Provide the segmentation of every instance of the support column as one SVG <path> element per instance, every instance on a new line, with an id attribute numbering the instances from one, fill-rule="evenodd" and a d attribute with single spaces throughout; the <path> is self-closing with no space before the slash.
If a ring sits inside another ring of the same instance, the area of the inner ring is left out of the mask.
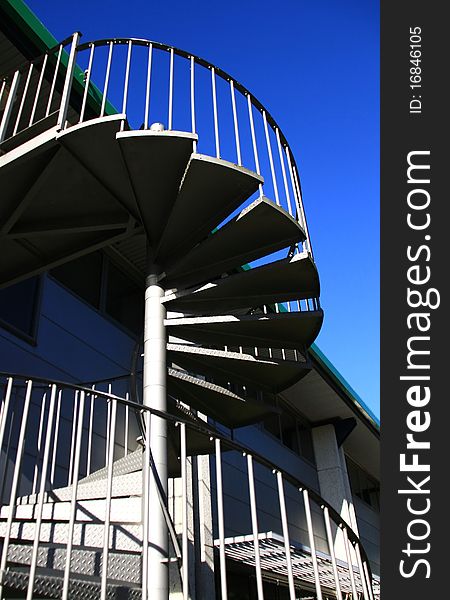
<path id="1" fill-rule="evenodd" d="M 166 392 L 166 333 L 164 325 L 165 309 L 161 301 L 164 294 L 163 288 L 156 284 L 153 278 L 149 276 L 145 296 L 144 355 L 144 373 L 143 402 L 145 406 L 165 412 L 167 407 Z M 160 502 L 157 487 L 153 476 L 149 473 L 148 529 L 147 596 L 148 600 L 169 600 L 168 530 Z M 151 450 L 158 475 L 166 498 L 168 485 L 167 448 L 167 420 L 155 416 L 151 416 L 150 430 L 147 434 L 147 442 Z"/>

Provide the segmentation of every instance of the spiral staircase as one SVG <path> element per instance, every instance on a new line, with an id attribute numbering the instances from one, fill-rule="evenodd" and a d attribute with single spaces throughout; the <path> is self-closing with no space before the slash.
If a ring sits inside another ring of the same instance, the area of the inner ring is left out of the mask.
<path id="1" fill-rule="evenodd" d="M 284 137 L 270 115 L 243 87 L 214 66 L 174 48 L 140 40 L 108 40 L 82 45 L 75 33 L 63 68 L 66 41 L 45 55 L 41 73 L 52 63 L 55 75 L 38 77 L 33 105 L 30 82 L 38 75 L 38 60 L 18 70 L 1 86 L 6 98 L 0 129 L 0 257 L 0 283 L 5 287 L 106 246 L 113 249 L 154 293 L 147 294 L 144 357 L 144 414 L 154 420 L 142 423 L 143 447 L 114 462 L 114 435 L 110 439 L 104 468 L 89 474 L 79 472 L 80 448 L 71 445 L 72 479 L 60 488 L 48 484 L 49 452 L 57 437 L 53 428 L 57 384 L 46 413 L 47 437 L 42 434 L 39 490 L 20 496 L 20 466 L 27 424 L 17 435 L 16 460 L 8 502 L 1 508 L 2 569 L 1 593 L 57 597 L 163 598 L 167 592 L 152 591 L 152 574 L 144 571 L 165 561 L 160 577 L 188 598 L 187 571 L 170 570 L 170 554 L 177 554 L 177 535 L 171 535 L 171 551 L 167 545 L 141 567 L 141 554 L 171 531 L 170 516 L 164 512 L 168 477 L 183 477 L 185 459 L 189 456 L 217 453 L 211 431 L 201 427 L 196 411 L 231 429 L 256 423 L 275 410 L 275 395 L 308 373 L 307 349 L 318 335 L 324 317 L 318 300 L 321 287 L 310 244 L 295 164 Z M 216 156 L 198 153 L 203 141 L 195 126 L 194 96 L 191 92 L 192 132 L 176 131 L 172 125 L 174 54 L 184 58 L 191 66 L 191 87 L 196 63 L 211 70 Z M 170 54 L 168 128 L 148 121 L 148 90 L 144 123 L 137 129 L 127 108 L 131 54 L 134 46 L 148 49 L 149 71 L 152 51 L 160 50 Z M 101 47 L 109 50 L 103 97 L 107 97 L 112 51 L 118 45 L 128 50 L 121 112 L 92 109 L 94 50 Z M 227 161 L 220 155 L 216 80 L 218 76 L 230 83 L 237 156 Z M 249 107 L 250 143 L 254 160 L 251 169 L 242 164 L 243 141 L 239 134 L 235 90 L 239 90 Z M 263 119 L 274 199 L 266 197 L 253 117 L 254 108 Z M 323 598 L 319 577 L 340 577 L 332 552 L 327 565 L 318 566 L 312 535 L 309 559 L 317 598 Z M 348 592 L 372 600 L 372 591 L 361 562 L 347 578 Z M 8 390 L 3 400 L 2 437 L 8 424 Z M 81 80 L 77 60 L 88 51 L 88 66 Z M 77 430 L 80 447 L 83 434 L 83 408 L 80 400 Z M 31 392 L 20 395 L 26 421 Z M 270 139 L 278 145 L 280 164 L 276 169 Z M 155 540 L 151 519 L 159 520 L 160 538 Z M 180 442 L 177 422 L 190 425 Z M 153 479 L 142 468 L 142 461 L 154 465 Z M 222 571 L 225 566 L 223 534 L 219 545 Z M 277 172 L 284 185 L 284 201 L 277 183 Z M 40 118 L 32 119 L 41 104 L 46 108 Z M 28 106 L 32 118 L 21 126 Z M 39 96 L 46 89 L 50 96 L 43 101 Z M 141 490 L 148 489 L 147 505 Z M 105 501 L 110 512 L 104 517 Z M 109 395 L 108 402 L 120 401 Z"/>

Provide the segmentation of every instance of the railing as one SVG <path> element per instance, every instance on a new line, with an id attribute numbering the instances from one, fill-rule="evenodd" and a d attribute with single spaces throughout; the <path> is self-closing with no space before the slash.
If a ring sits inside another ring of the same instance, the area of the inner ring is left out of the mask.
<path id="1" fill-rule="evenodd" d="M 182 599 L 189 598 L 188 580 L 190 552 L 189 510 L 194 510 L 192 491 L 195 481 L 187 477 L 191 434 L 203 440 L 203 454 L 210 454 L 211 487 L 216 493 L 210 495 L 215 543 L 219 557 L 221 599 L 226 600 L 228 593 L 226 557 L 232 558 L 237 546 L 242 554 L 246 543 L 252 550 L 243 561 L 254 566 L 258 600 L 263 600 L 264 579 L 271 564 L 264 533 L 265 517 L 258 505 L 267 502 L 279 516 L 270 518 L 280 533 L 275 573 L 288 585 L 291 600 L 295 599 L 296 587 L 309 581 L 318 600 L 331 593 L 340 600 L 345 597 L 375 599 L 368 558 L 356 535 L 335 510 L 314 491 L 267 459 L 213 430 L 205 423 L 152 410 L 111 393 L 61 382 L 0 373 L 4 389 L 1 398 L 0 429 L 0 466 L 6 503 L 1 509 L 0 521 L 2 548 L 1 560 L 0 598 L 11 581 L 7 573 L 20 579 L 20 573 L 14 570 L 14 545 L 19 543 L 27 527 L 34 526 L 33 535 L 28 537 L 29 560 L 21 569 L 27 568 L 27 598 L 32 598 L 36 581 L 43 574 L 41 549 L 53 541 L 50 523 L 55 526 L 56 517 L 49 517 L 44 504 L 52 498 L 64 498 L 69 504 L 64 536 L 57 541 L 64 551 L 64 565 L 60 569 L 61 597 L 65 599 L 80 575 L 74 573 L 73 552 L 89 545 L 80 529 L 90 522 L 102 527 L 102 541 L 96 545 L 102 556 L 101 567 L 89 581 L 98 583 L 101 598 L 105 598 L 114 578 L 109 568 L 111 553 L 118 551 L 114 527 L 120 526 L 111 511 L 117 460 L 136 448 L 135 434 L 150 430 L 152 418 L 164 419 L 176 441 L 181 488 L 174 514 L 169 515 L 166 491 L 156 472 L 150 450 L 144 443 L 143 460 L 143 477 L 139 479 L 139 492 L 144 500 L 139 539 L 124 525 L 120 534 L 132 537 L 135 556 L 142 564 L 137 575 L 143 599 L 147 600 L 147 554 L 151 516 L 148 512 L 150 483 L 156 484 L 176 558 L 180 566 Z M 236 480 L 237 473 L 247 481 L 247 490 L 241 489 L 240 506 L 248 506 L 248 518 L 244 533 L 252 532 L 245 540 L 226 537 L 236 532 L 236 514 L 229 520 Z M 86 497 L 86 485 L 103 467 L 103 508 L 88 519 L 79 516 L 88 512 L 82 501 Z M 34 506 L 23 528 L 17 526 L 18 511 L 26 503 Z M 300 533 L 301 551 L 289 538 L 293 527 Z M 346 561 L 337 556 L 335 549 L 339 535 L 343 543 Z M 82 481 L 90 472 L 92 478 Z"/>
<path id="2" fill-rule="evenodd" d="M 80 34 L 74 33 L 69 52 L 65 50 L 69 40 L 63 42 L 38 59 L 20 67 L 14 73 L 3 78 L 0 90 L 0 106 L 4 106 L 0 127 L 0 143 L 55 113 L 55 121 L 61 129 L 116 112 L 116 106 L 123 116 L 122 128 L 147 129 L 155 122 L 162 122 L 166 129 L 188 131 L 198 135 L 198 143 L 194 142 L 193 150 L 225 159 L 252 170 L 265 178 L 258 194 L 265 194 L 300 223 L 307 236 L 302 248 L 313 255 L 302 199 L 300 180 L 295 159 L 283 132 L 268 110 L 240 83 L 220 68 L 195 55 L 162 43 L 139 39 L 114 38 L 79 44 Z"/>

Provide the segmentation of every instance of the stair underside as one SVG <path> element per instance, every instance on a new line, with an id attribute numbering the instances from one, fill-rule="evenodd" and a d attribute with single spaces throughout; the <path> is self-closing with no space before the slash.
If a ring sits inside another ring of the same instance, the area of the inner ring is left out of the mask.
<path id="1" fill-rule="evenodd" d="M 320 292 L 319 279 L 315 265 L 308 254 L 296 254 L 292 259 L 281 260 L 220 279 L 199 288 L 167 295 L 164 301 L 167 310 L 185 313 L 208 314 L 217 314 L 229 312 L 246 307 L 255 307 L 278 302 L 285 302 L 300 299 L 319 297 Z"/>
<path id="2" fill-rule="evenodd" d="M 175 365 L 180 366 L 190 372 L 206 374 L 252 386 L 272 392 L 281 391 L 308 373 L 308 364 L 301 354 L 297 352 L 297 361 L 291 360 L 281 360 L 266 358 L 258 358 L 251 354 L 224 351 L 198 347 L 187 344 L 179 344 L 169 343 L 167 347 L 168 351 L 168 359 Z"/>
<path id="3" fill-rule="evenodd" d="M 214 345 L 231 345 L 302 349 L 311 345 L 320 330 L 323 318 L 323 311 L 290 312 L 275 314 L 235 316 L 226 315 L 207 317 L 178 318 L 166 319 L 165 323 L 170 335 L 196 343 Z"/>

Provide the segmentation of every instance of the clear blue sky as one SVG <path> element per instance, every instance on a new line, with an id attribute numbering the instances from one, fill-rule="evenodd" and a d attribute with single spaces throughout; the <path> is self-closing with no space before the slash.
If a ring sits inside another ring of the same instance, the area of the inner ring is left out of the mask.
<path id="1" fill-rule="evenodd" d="M 299 165 L 304 199 L 316 261 L 320 272 L 325 320 L 317 344 L 375 413 L 379 414 L 379 0 L 285 0 L 277 3 L 266 0 L 231 0 L 216 2 L 210 0 L 170 1 L 129 0 L 125 2 L 82 0 L 75 2 L 28 0 L 28 4 L 56 38 L 62 39 L 78 29 L 83 33 L 83 41 L 109 37 L 142 37 L 164 42 L 190 51 L 222 67 L 245 85 L 271 112 L 285 133 Z"/>

